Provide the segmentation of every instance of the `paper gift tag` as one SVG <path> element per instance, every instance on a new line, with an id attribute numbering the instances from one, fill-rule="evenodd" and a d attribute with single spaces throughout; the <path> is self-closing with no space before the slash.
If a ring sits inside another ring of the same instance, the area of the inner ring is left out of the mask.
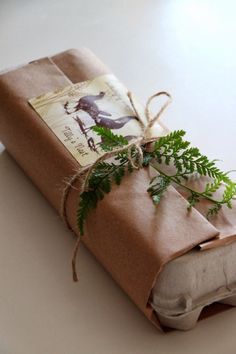
<path id="1" fill-rule="evenodd" d="M 44 121 L 66 147 L 81 166 L 85 166 L 96 161 L 99 156 L 104 153 L 100 148 L 101 138 L 90 129 L 95 125 L 111 129 L 115 134 L 124 136 L 129 140 L 141 135 L 141 130 L 127 96 L 127 90 L 114 75 L 109 74 L 98 77 L 94 79 L 68 86 L 62 89 L 47 93 L 35 98 L 30 99 L 29 102 Z M 144 122 L 145 121 L 144 108 L 135 98 L 135 104 Z M 158 133 L 163 136 L 163 128 L 158 125 Z"/>

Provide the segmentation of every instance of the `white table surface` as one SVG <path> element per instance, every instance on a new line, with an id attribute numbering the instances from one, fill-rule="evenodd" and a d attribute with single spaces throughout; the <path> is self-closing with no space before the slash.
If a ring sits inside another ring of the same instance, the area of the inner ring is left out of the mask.
<path id="1" fill-rule="evenodd" d="M 0 69 L 19 64 L 72 47 L 87 46 L 106 62 L 120 79 L 143 100 L 156 91 L 167 90 L 173 94 L 174 102 L 162 119 L 171 128 L 185 128 L 189 139 L 210 157 L 225 160 L 219 164 L 227 170 L 236 168 L 235 146 L 236 128 L 235 118 L 236 110 L 236 2 L 228 0 L 121 0 L 117 1 L 47 0 L 0 0 Z M 196 328 L 188 332 L 175 331 L 164 335 L 157 332 L 84 247 L 79 252 L 79 270 L 81 277 L 79 284 L 74 284 L 71 280 L 70 260 L 74 241 L 54 211 L 1 145 L 0 150 L 0 354 L 11 354 L 145 354 L 189 354 L 206 353 L 211 354 L 236 353 L 236 308 L 198 323 Z"/>

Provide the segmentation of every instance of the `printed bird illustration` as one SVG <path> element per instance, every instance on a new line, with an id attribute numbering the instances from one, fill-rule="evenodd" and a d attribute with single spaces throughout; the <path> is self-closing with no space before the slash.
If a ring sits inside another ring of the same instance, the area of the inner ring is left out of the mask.
<path id="1" fill-rule="evenodd" d="M 121 129 L 125 125 L 131 120 L 137 120 L 137 116 L 125 116 L 114 119 L 110 118 L 112 115 L 108 112 L 99 109 L 99 108 L 95 101 L 100 100 L 105 96 L 105 93 L 101 91 L 98 95 L 87 95 L 82 97 L 76 102 L 71 104 L 68 100 L 64 105 L 64 111 L 69 115 L 77 112 L 81 110 L 87 113 L 92 119 L 97 126 L 112 129 L 112 130 Z M 75 120 L 79 126 L 81 131 L 85 136 L 87 140 L 89 148 L 94 151 L 97 151 L 94 143 L 93 138 L 88 138 L 88 131 L 92 128 L 85 125 L 76 113 Z M 125 137 L 129 140 L 135 136 L 130 135 L 130 136 Z"/>
<path id="2" fill-rule="evenodd" d="M 114 119 L 111 119 L 103 117 L 98 116 L 95 120 L 96 125 L 99 126 L 111 129 L 119 129 L 121 128 L 131 120 L 134 119 L 138 119 L 134 116 L 125 116 Z"/>
<path id="3" fill-rule="evenodd" d="M 100 110 L 98 106 L 95 102 L 96 100 L 100 100 L 105 96 L 105 92 L 101 92 L 97 95 L 89 95 L 81 97 L 76 103 L 72 105 L 67 101 L 64 106 L 64 108 L 67 114 L 75 113 L 79 111 L 80 110 L 82 110 L 88 113 L 91 117 L 91 118 L 95 120 L 99 115 L 106 116 L 111 116 L 111 114 L 107 112 Z"/>
<path id="4" fill-rule="evenodd" d="M 112 115 L 107 112 L 100 110 L 98 106 L 95 102 L 96 100 L 100 100 L 104 97 L 105 93 L 101 92 L 97 95 L 88 95 L 81 98 L 76 102 L 76 104 L 71 107 L 68 101 L 64 104 L 64 108 L 67 114 L 77 113 L 80 110 L 82 110 L 89 114 L 92 119 L 94 120 L 96 125 L 104 127 L 111 129 L 120 129 L 131 120 L 133 119 L 137 120 L 137 117 L 133 116 L 126 116 L 115 119 L 106 118 Z"/>

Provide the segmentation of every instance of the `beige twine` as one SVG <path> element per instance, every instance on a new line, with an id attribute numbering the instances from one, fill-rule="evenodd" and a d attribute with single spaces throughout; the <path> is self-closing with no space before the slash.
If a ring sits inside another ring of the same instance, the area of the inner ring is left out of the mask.
<path id="1" fill-rule="evenodd" d="M 170 94 L 164 91 L 155 94 L 150 97 L 147 102 L 145 108 L 145 115 L 147 122 L 143 122 L 143 121 L 135 105 L 132 93 L 128 91 L 127 95 L 130 101 L 130 103 L 136 115 L 136 118 L 140 126 L 142 132 L 140 137 L 134 139 L 127 145 L 115 149 L 110 152 L 108 152 L 98 158 L 95 162 L 90 165 L 83 167 L 67 180 L 66 185 L 63 191 L 61 205 L 61 216 L 68 229 L 73 231 L 69 223 L 67 216 L 66 207 L 68 196 L 75 182 L 80 179 L 82 183 L 81 188 L 80 194 L 88 190 L 88 186 L 89 180 L 94 169 L 100 162 L 108 159 L 116 155 L 121 152 L 128 151 L 128 158 L 133 168 L 138 169 L 142 166 L 143 160 L 143 152 L 141 146 L 158 140 L 159 137 L 151 137 L 151 130 L 154 124 L 158 121 L 164 110 L 168 107 L 172 100 L 172 98 Z M 150 112 L 150 105 L 153 99 L 162 96 L 167 96 L 168 100 L 163 105 L 155 116 L 152 116 Z M 76 261 L 80 243 L 81 235 L 78 231 L 77 240 L 73 251 L 72 262 L 73 280 L 78 282 L 78 276 L 76 268 Z M 137 161 L 133 158 L 131 153 L 133 148 L 137 150 L 139 159 Z"/>

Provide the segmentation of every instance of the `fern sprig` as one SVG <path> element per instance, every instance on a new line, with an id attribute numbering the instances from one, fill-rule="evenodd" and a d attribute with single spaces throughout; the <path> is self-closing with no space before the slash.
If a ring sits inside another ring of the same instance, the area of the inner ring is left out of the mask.
<path id="1" fill-rule="evenodd" d="M 110 129 L 103 127 L 97 126 L 93 126 L 92 129 L 96 134 L 102 138 L 102 142 L 100 143 L 100 147 L 101 147 L 103 151 L 110 151 L 117 147 L 121 147 L 127 145 L 128 145 L 128 140 L 123 137 L 122 135 L 115 135 Z"/>
<path id="2" fill-rule="evenodd" d="M 216 165 L 216 160 L 209 160 L 206 156 L 201 154 L 198 148 L 191 147 L 189 142 L 184 140 L 185 132 L 182 130 L 178 130 L 158 139 L 153 145 L 153 149 L 150 152 L 150 145 L 142 145 L 143 157 L 143 167 L 152 166 L 157 170 L 158 175 L 152 179 L 147 190 L 156 206 L 158 204 L 170 185 L 178 185 L 186 190 L 189 195 L 187 199 L 189 203 L 188 208 L 189 210 L 197 204 L 201 199 L 205 199 L 212 203 L 208 211 L 207 217 L 211 217 L 217 214 L 224 204 L 232 209 L 232 201 L 236 196 L 236 183 L 232 182 L 227 173 L 221 171 Z M 133 168 L 129 160 L 127 150 L 121 153 L 117 153 L 114 158 L 114 162 L 100 162 L 94 169 L 89 179 L 87 190 L 81 194 L 77 214 L 78 225 L 81 235 L 84 233 L 84 223 L 91 209 L 96 208 L 99 201 L 103 199 L 105 195 L 111 191 L 112 185 L 114 183 L 119 185 L 127 172 L 131 173 Z M 128 141 L 122 135 L 116 135 L 109 129 L 97 126 L 92 128 L 102 139 L 101 148 L 105 151 L 111 151 L 116 148 L 128 145 Z M 201 192 L 193 189 L 186 184 L 186 180 L 196 173 L 200 176 L 208 176 L 212 181 L 205 184 L 205 189 Z M 174 165 L 175 172 L 169 175 L 164 172 L 165 166 Z M 221 199 L 215 199 L 213 194 L 223 187 L 223 194 Z M 136 149 L 134 148 L 131 153 L 133 159 L 139 161 L 139 157 Z"/>
<path id="3" fill-rule="evenodd" d="M 171 182 L 171 180 L 168 176 L 159 174 L 159 175 L 154 178 L 150 183 L 150 187 L 147 190 L 150 195 L 152 198 L 153 202 L 155 205 L 159 204 L 160 201 L 163 195 L 167 189 Z"/>
<path id="4" fill-rule="evenodd" d="M 100 162 L 95 168 L 88 181 L 88 186 L 87 190 L 81 193 L 80 197 L 79 206 L 77 212 L 77 222 L 81 235 L 85 234 L 84 233 L 84 223 L 90 211 L 96 207 L 99 201 L 100 201 L 104 198 L 105 194 L 108 194 L 111 190 L 112 183 L 118 184 L 119 186 L 127 170 L 128 173 L 132 172 L 129 167 L 129 162 L 128 158 L 123 157 L 119 164 L 104 162 Z"/>
<path id="5" fill-rule="evenodd" d="M 179 131 L 175 131 L 164 137 L 161 137 L 155 144 L 154 149 L 151 153 L 147 152 L 145 154 L 145 165 L 151 164 L 159 173 L 160 175 L 167 176 L 154 162 L 161 164 L 169 165 L 172 163 L 175 168 L 175 173 L 169 177 L 172 183 L 177 184 L 188 191 L 189 195 L 188 199 L 189 203 L 189 209 L 196 205 L 201 199 L 206 199 L 213 203 L 213 207 L 210 207 L 208 215 L 209 216 L 216 214 L 224 204 L 232 208 L 232 200 L 236 194 L 236 190 L 235 183 L 231 181 L 227 173 L 221 171 L 216 165 L 216 160 L 211 161 L 206 156 L 201 154 L 198 148 L 193 147 L 189 147 L 190 143 L 183 140 L 185 133 L 182 129 Z M 196 173 L 201 176 L 209 176 L 213 182 L 207 183 L 203 192 L 196 191 L 186 186 L 182 179 L 189 179 L 187 178 Z M 213 197 L 214 193 L 222 187 L 224 185 L 224 193 L 221 200 L 215 200 Z"/>

